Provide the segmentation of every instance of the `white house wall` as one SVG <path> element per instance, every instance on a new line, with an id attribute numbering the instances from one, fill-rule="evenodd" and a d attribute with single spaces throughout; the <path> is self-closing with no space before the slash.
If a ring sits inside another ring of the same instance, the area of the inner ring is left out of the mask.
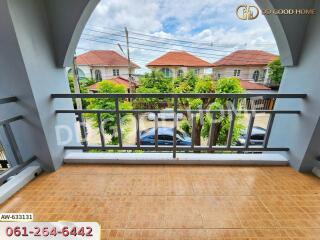
<path id="1" fill-rule="evenodd" d="M 169 68 L 172 72 L 174 77 L 178 76 L 178 71 L 181 70 L 184 72 L 182 73 L 186 73 L 191 70 L 199 69 L 199 75 L 206 75 L 206 71 L 205 70 L 209 68 L 201 67 L 186 67 L 170 66 L 162 66 L 160 67 L 150 67 L 150 69 L 156 71 L 160 71 L 165 68 Z"/>
<path id="2" fill-rule="evenodd" d="M 253 77 L 254 71 L 258 70 L 260 74 L 259 75 L 259 81 L 263 81 L 262 76 L 263 76 L 263 72 L 266 67 L 252 67 L 236 66 L 232 66 L 230 67 L 217 67 L 213 69 L 213 73 L 215 78 L 218 78 L 218 74 L 220 74 L 220 77 L 233 77 L 234 75 L 234 70 L 240 70 L 240 74 L 239 78 L 242 80 L 248 80 L 253 81 Z M 268 75 L 268 73 L 267 72 L 264 81 L 264 83 L 267 83 Z"/>
<path id="3" fill-rule="evenodd" d="M 95 72 L 96 70 L 100 70 L 101 71 L 102 79 L 110 79 L 114 77 L 113 74 L 113 69 L 119 69 L 119 75 L 125 78 L 128 78 L 129 74 L 128 68 L 126 67 L 93 67 L 87 66 L 81 65 L 83 66 L 77 66 L 86 74 L 84 75 L 88 78 L 91 78 L 91 73 L 90 69 L 92 69 L 92 77 L 95 78 Z M 132 69 L 132 73 L 134 74 L 135 73 L 135 69 Z"/>

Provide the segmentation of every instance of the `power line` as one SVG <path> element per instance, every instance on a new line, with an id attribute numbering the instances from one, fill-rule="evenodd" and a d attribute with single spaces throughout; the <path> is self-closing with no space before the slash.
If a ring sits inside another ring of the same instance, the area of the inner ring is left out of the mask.
<path id="1" fill-rule="evenodd" d="M 96 41 L 97 39 L 95 38 L 101 38 L 99 39 L 106 40 L 117 41 L 123 43 L 125 43 L 125 41 L 123 40 L 111 38 L 105 37 L 98 37 L 93 35 L 85 34 L 83 34 L 90 37 L 94 37 L 95 39 L 90 38 L 90 39 L 81 37 L 83 38 L 80 39 Z M 130 42 L 135 45 L 142 46 L 152 47 L 154 48 L 168 50 L 181 51 L 181 49 L 177 49 L 165 47 L 157 46 L 146 44 L 139 43 L 135 42 Z M 206 56 L 215 56 L 222 57 L 226 55 L 221 55 L 210 53 L 203 53 L 191 51 L 188 52 L 200 55 L 198 54 L 206 54 Z"/>
<path id="2" fill-rule="evenodd" d="M 130 31 L 131 34 L 139 35 L 144 36 L 150 37 L 154 38 L 154 37 L 166 40 L 173 41 L 189 43 L 197 45 L 204 45 L 212 47 L 214 46 L 219 47 L 223 47 L 227 48 L 227 45 L 229 49 L 234 47 L 229 47 L 228 45 L 224 44 L 215 44 L 212 42 L 199 42 L 183 40 L 171 38 L 167 38 L 143 33 L 135 31 Z M 97 28 L 107 29 L 119 32 L 122 32 L 118 29 L 109 27 L 110 28 L 98 26 L 90 24 L 87 25 L 90 26 Z M 275 44 L 271 43 L 256 43 L 256 45 L 267 46 L 275 46 Z"/>
<path id="3" fill-rule="evenodd" d="M 168 51 L 169 50 L 174 50 L 181 51 L 181 50 L 166 48 L 158 47 L 150 45 L 140 44 L 135 43 L 136 45 L 140 45 L 159 49 L 156 49 L 145 48 L 141 47 L 133 46 L 133 48 L 150 51 L 159 52 L 163 53 Z M 204 55 L 203 53 L 197 53 L 189 51 L 191 53 L 193 53 L 201 57 L 207 58 L 220 57 L 227 57 L 224 55 L 212 54 L 208 54 Z M 234 61 L 242 62 L 240 61 L 245 60 L 248 62 L 257 62 L 257 60 L 266 60 L 263 58 L 255 58 L 255 60 L 251 60 L 252 58 L 243 58 L 236 57 L 238 58 L 230 58 Z M 84 40 L 96 42 L 101 43 L 105 43 L 114 45 L 118 45 L 116 43 L 104 41 L 100 41 L 95 39 L 90 39 L 81 37 L 83 38 L 80 39 Z M 114 41 L 118 41 L 123 42 L 123 41 L 115 39 L 105 38 L 106 39 Z M 158 50 L 160 49 L 159 48 L 164 49 L 165 50 Z"/>
<path id="4" fill-rule="evenodd" d="M 222 50 L 218 49 L 210 48 L 199 47 L 187 45 L 177 44 L 175 43 L 171 44 L 167 42 L 159 41 L 148 39 L 139 38 L 139 37 L 130 36 L 130 39 L 135 39 L 137 40 L 150 42 L 164 44 L 168 44 L 181 47 L 192 48 L 202 50 L 215 51 L 219 52 L 232 53 L 229 51 Z M 124 35 L 113 33 L 101 31 L 94 30 L 92 29 L 88 29 L 88 28 L 85 30 L 98 33 L 101 33 L 105 35 L 109 35 L 121 37 L 125 37 Z M 82 33 L 85 35 L 89 35 L 91 34 Z M 98 37 L 103 37 L 101 36 L 95 36 Z M 155 37 L 154 35 L 153 38 Z M 93 36 L 92 34 L 91 36 Z M 152 37 L 151 35 L 150 37 Z"/>

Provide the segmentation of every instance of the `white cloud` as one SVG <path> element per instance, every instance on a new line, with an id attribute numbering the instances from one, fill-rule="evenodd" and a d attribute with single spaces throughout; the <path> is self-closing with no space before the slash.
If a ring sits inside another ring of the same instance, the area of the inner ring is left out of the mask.
<path id="1" fill-rule="evenodd" d="M 152 31 L 156 31 L 161 29 L 161 23 L 160 19 L 157 19 L 156 14 L 158 13 L 159 7 L 155 1 L 139 0 L 132 1 L 128 0 L 102 0 L 98 5 L 89 22 L 91 24 L 106 27 L 122 27 L 126 26 L 129 28 L 137 30 L 143 30 L 148 32 Z"/>
<path id="2" fill-rule="evenodd" d="M 150 61 L 171 49 L 182 49 L 193 52 L 196 55 L 207 55 L 202 57 L 212 62 L 231 51 L 242 48 L 259 49 L 275 52 L 277 52 L 272 33 L 264 17 L 260 15 L 255 21 L 242 21 L 237 18 L 235 12 L 238 5 L 244 3 L 254 4 L 254 0 L 244 0 L 240 2 L 235 0 L 136 0 L 102 0 L 97 7 L 89 21 L 89 28 L 99 30 L 105 33 L 85 31 L 83 38 L 93 38 L 104 43 L 82 40 L 79 45 L 83 48 L 90 49 L 112 49 L 119 50 L 115 43 L 120 43 L 124 46 L 124 37 L 105 34 L 108 33 L 114 33 L 123 35 L 124 26 L 128 27 L 129 31 L 134 31 L 152 35 L 149 37 L 139 35 L 135 36 L 151 40 L 164 42 L 160 43 L 130 39 L 132 43 L 131 50 L 133 59 L 142 67 Z M 183 39 L 191 41 L 200 42 L 213 43 L 212 47 L 218 51 L 209 52 L 192 48 L 184 48 L 181 46 L 173 46 L 167 39 Z M 173 25 L 173 31 L 169 31 L 167 24 L 171 24 L 171 20 Z M 140 48 L 158 49 L 158 51 L 145 50 Z M 134 45 L 134 42 L 152 46 Z M 106 37 L 118 40 L 111 40 Z M 274 45 L 265 45 L 270 43 Z M 147 70 L 144 67 L 142 71 Z M 84 51 L 80 49 L 79 52 Z"/>

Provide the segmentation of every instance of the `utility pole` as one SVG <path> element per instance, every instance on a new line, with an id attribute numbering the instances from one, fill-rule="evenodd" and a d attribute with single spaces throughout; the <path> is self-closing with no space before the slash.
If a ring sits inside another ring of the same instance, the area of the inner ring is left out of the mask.
<path id="1" fill-rule="evenodd" d="M 74 93 L 79 94 L 80 92 L 80 85 L 79 80 L 78 69 L 76 61 L 76 56 L 74 56 L 73 61 L 72 70 L 73 68 L 73 79 L 74 89 Z M 85 146 L 87 146 L 88 142 L 87 144 L 86 131 L 87 133 L 85 121 L 81 113 L 79 113 L 78 116 L 78 120 L 80 125 L 81 139 L 81 144 Z M 76 98 L 75 101 L 77 110 L 82 110 L 82 99 L 80 98 Z"/>
<path id="2" fill-rule="evenodd" d="M 131 62 L 130 57 L 129 40 L 129 36 L 128 31 L 126 26 L 125 28 L 126 41 L 127 51 L 128 67 L 129 79 L 130 89 L 130 93 L 133 93 L 133 82 L 132 73 Z"/>
<path id="3" fill-rule="evenodd" d="M 74 93 L 78 94 L 79 92 L 80 94 L 80 87 L 79 80 L 78 69 L 76 61 L 76 55 L 75 57 L 74 55 L 72 68 L 73 72 L 73 79 L 74 89 Z M 80 98 L 76 98 L 76 106 L 78 110 L 81 110 L 82 108 L 82 102 Z"/>

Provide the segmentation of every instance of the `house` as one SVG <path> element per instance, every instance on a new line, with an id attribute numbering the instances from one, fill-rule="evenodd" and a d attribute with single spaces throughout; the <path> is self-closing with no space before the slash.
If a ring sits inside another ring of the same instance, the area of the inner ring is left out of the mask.
<path id="1" fill-rule="evenodd" d="M 219 60 L 213 64 L 213 75 L 216 80 L 223 77 L 237 77 L 242 81 L 241 83 L 244 88 L 248 90 L 266 90 L 270 89 L 264 85 L 269 85 L 270 81 L 268 77 L 268 64 L 277 58 L 278 56 L 264 51 L 254 50 L 238 50 L 223 58 Z"/>
<path id="2" fill-rule="evenodd" d="M 124 57 L 115 51 L 111 50 L 93 50 L 77 56 L 76 61 L 78 67 L 78 71 L 80 79 L 86 77 L 84 78 L 89 78 L 98 81 L 105 79 L 110 79 L 119 76 L 123 78 L 129 78 L 128 62 L 127 58 Z M 134 74 L 136 69 L 141 68 L 136 64 L 132 62 L 131 63 L 132 74 Z"/>
<path id="3" fill-rule="evenodd" d="M 103 80 L 106 81 L 111 82 L 115 84 L 124 86 L 126 90 L 127 93 L 130 93 L 130 84 L 129 80 L 120 76 L 118 76 L 108 80 Z M 93 93 L 97 93 L 98 92 L 97 89 L 99 82 L 98 82 L 91 85 L 88 88 L 89 92 Z M 132 83 L 134 90 L 137 86 L 137 84 L 136 82 L 132 82 Z"/>
<path id="4" fill-rule="evenodd" d="M 166 77 L 175 77 L 180 76 L 185 73 L 191 70 L 195 72 L 195 74 L 200 75 L 205 75 L 207 69 L 209 69 L 213 66 L 208 62 L 203 60 L 187 52 L 183 51 L 171 51 L 154 60 L 146 65 L 149 69 L 158 71 L 162 71 Z"/>

